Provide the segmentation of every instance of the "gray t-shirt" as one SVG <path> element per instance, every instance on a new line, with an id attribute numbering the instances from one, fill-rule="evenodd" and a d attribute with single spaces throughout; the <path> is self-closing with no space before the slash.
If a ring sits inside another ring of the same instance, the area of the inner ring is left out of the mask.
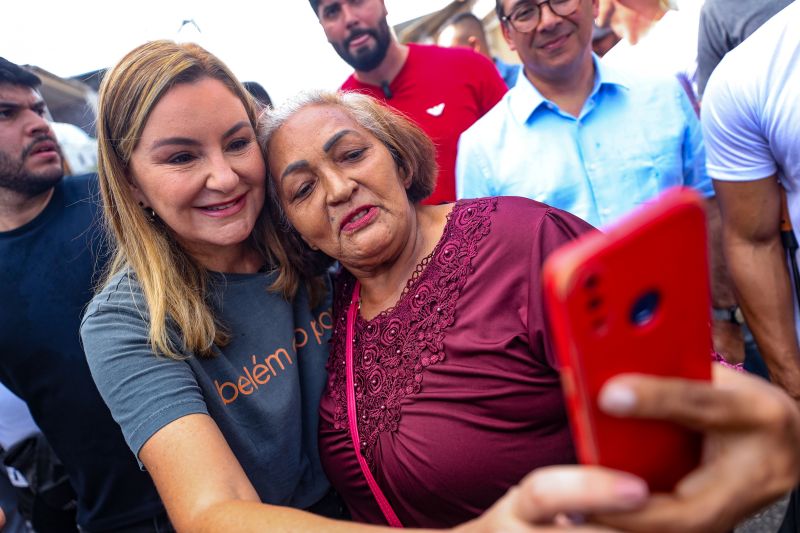
<path id="1" fill-rule="evenodd" d="M 90 303 L 80 330 L 92 375 L 132 451 L 138 456 L 143 444 L 162 427 L 188 414 L 207 413 L 216 422 L 263 502 L 305 508 L 317 502 L 330 489 L 319 460 L 317 435 L 319 402 L 325 383 L 329 336 L 332 324 L 329 300 L 313 311 L 303 290 L 292 304 L 268 290 L 273 274 L 213 274 L 211 303 L 217 317 L 231 334 L 231 342 L 209 359 L 200 359 L 187 352 L 183 362 L 154 355 L 147 341 L 149 319 L 144 299 L 135 277 L 123 272 L 115 277 Z M 178 339 L 177 331 L 170 330 L 170 338 Z"/>
<path id="2" fill-rule="evenodd" d="M 792 0 L 706 0 L 701 10 L 698 44 L 698 61 L 697 80 L 699 92 L 702 96 L 711 74 L 724 56 L 742 42 L 765 22 L 792 2 Z"/>

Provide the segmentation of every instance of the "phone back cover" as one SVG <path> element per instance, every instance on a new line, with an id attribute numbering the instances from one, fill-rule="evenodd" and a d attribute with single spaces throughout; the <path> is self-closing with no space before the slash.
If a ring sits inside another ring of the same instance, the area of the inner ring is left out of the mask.
<path id="1" fill-rule="evenodd" d="M 689 190 L 674 190 L 665 194 L 660 201 L 634 214 L 604 234 L 591 235 L 556 252 L 545 265 L 545 292 L 573 430 L 581 462 L 600 465 L 631 472 L 647 480 L 653 491 L 671 490 L 675 483 L 699 463 L 702 442 L 700 435 L 668 422 L 614 418 L 599 411 L 596 399 L 603 384 L 613 375 L 632 372 L 706 380 L 710 379 L 711 345 L 707 254 L 704 210 L 700 198 Z M 655 297 L 655 308 L 648 320 L 648 311 Z"/>

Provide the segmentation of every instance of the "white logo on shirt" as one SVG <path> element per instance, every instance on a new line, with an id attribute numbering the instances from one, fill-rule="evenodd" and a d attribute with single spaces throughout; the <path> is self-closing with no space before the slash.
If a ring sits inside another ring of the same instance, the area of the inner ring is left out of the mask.
<path id="1" fill-rule="evenodd" d="M 441 103 L 437 105 L 430 108 L 425 111 L 432 116 L 437 117 L 441 116 L 443 112 L 445 107 L 445 103 Z"/>

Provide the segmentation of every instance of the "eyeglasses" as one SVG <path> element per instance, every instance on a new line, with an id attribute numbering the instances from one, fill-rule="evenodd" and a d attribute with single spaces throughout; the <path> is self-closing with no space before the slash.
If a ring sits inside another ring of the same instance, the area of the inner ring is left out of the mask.
<path id="1" fill-rule="evenodd" d="M 537 26 L 541 19 L 541 10 L 544 3 L 548 4 L 553 13 L 560 16 L 565 16 L 570 15 L 576 11 L 581 0 L 546 0 L 539 2 L 529 1 L 517 2 L 511 12 L 507 15 L 501 17 L 501 21 L 510 24 L 518 33 L 528 33 L 533 31 Z"/>

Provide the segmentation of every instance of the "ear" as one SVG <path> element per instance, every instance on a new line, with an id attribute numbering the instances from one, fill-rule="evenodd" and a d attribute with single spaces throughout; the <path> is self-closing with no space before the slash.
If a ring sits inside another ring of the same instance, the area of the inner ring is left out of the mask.
<path id="1" fill-rule="evenodd" d="M 516 51 L 515 45 L 509 34 L 508 24 L 504 22 L 501 22 L 500 25 L 502 32 L 504 38 L 509 47 L 512 51 Z"/>
<path id="2" fill-rule="evenodd" d="M 468 43 L 470 48 L 474 51 L 480 53 L 480 43 L 476 37 L 474 36 L 469 36 L 467 40 Z"/>
<path id="3" fill-rule="evenodd" d="M 406 190 L 410 188 L 412 184 L 413 180 L 413 173 L 409 172 L 403 167 L 398 167 L 398 172 L 401 179 L 401 182 Z"/>
<path id="4" fill-rule="evenodd" d="M 128 186 L 134 199 L 136 202 L 145 206 L 149 206 L 150 203 L 146 197 L 140 189 L 136 185 L 129 175 L 127 178 Z"/>

